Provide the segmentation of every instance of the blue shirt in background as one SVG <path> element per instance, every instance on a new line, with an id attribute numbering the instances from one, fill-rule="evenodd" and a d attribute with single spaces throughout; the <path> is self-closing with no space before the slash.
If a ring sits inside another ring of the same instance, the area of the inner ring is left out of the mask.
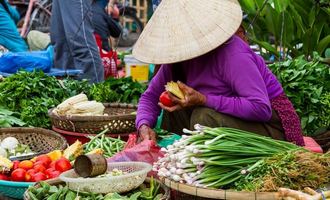
<path id="1" fill-rule="evenodd" d="M 12 52 L 17 52 L 28 51 L 28 48 L 25 42 L 19 33 L 16 26 L 16 22 L 19 20 L 20 16 L 16 9 L 10 6 L 6 0 L 10 14 L 5 9 L 1 3 L 0 6 L 0 44 Z"/>

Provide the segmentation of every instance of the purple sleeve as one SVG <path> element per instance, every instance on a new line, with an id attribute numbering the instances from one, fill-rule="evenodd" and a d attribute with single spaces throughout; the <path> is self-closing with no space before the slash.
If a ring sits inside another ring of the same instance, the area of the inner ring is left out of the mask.
<path id="1" fill-rule="evenodd" d="M 206 107 L 207 106 L 214 109 L 219 112 L 224 113 L 250 121 L 259 121 L 264 122 L 269 121 L 272 115 L 272 110 L 265 83 L 256 63 L 251 54 L 247 53 L 238 53 L 230 56 L 230 59 L 227 59 L 224 68 L 224 78 L 234 93 L 234 97 L 207 95 Z"/>
<path id="2" fill-rule="evenodd" d="M 160 113 L 161 108 L 158 106 L 159 98 L 162 92 L 165 91 L 165 84 L 171 80 L 171 74 L 170 65 L 162 65 L 156 75 L 151 81 L 146 91 L 142 94 L 140 99 L 139 100 L 139 101 L 136 120 L 136 127 L 138 130 L 140 126 L 144 124 L 148 125 L 150 127 L 154 127 L 156 123 L 157 119 L 157 118 Z"/>

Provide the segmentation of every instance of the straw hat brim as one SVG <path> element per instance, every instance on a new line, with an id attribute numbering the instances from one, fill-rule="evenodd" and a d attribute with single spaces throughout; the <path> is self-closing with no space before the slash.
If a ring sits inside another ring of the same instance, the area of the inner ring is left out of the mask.
<path id="1" fill-rule="evenodd" d="M 235 0 L 163 0 L 141 34 L 133 49 L 133 56 L 139 60 L 148 63 L 158 64 L 175 63 L 194 58 L 202 55 L 216 48 L 225 42 L 236 32 L 242 21 L 242 11 L 239 3 Z"/>

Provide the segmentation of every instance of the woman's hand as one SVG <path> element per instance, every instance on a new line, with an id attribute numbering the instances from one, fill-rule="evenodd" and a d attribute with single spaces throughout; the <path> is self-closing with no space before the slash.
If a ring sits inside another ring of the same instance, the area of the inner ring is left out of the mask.
<path id="1" fill-rule="evenodd" d="M 139 131 L 139 140 L 141 141 L 148 140 L 152 140 L 156 142 L 157 142 L 156 137 L 156 133 L 148 126 L 144 124 L 144 125 L 141 126 L 138 131 Z"/>
<path id="2" fill-rule="evenodd" d="M 175 105 L 171 107 L 164 106 L 163 104 L 159 102 L 158 105 L 165 110 L 169 112 L 171 112 L 182 109 L 194 106 L 200 106 L 205 105 L 206 101 L 206 99 L 205 95 L 204 95 L 190 87 L 180 82 L 178 82 L 178 85 L 184 95 L 184 99 L 182 100 L 169 93 L 169 96 L 172 101 Z"/>

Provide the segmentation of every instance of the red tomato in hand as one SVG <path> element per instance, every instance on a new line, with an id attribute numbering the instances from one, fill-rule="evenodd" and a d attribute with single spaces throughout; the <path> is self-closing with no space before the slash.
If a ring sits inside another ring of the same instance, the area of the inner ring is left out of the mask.
<path id="1" fill-rule="evenodd" d="M 18 168 L 21 168 L 27 170 L 32 169 L 34 164 L 33 163 L 32 161 L 28 160 L 23 160 L 25 161 L 21 161 L 18 166 Z"/>
<path id="2" fill-rule="evenodd" d="M 159 100 L 164 106 L 171 107 L 174 105 L 172 101 L 169 96 L 168 92 L 166 91 L 162 93 L 159 99 Z"/>
<path id="3" fill-rule="evenodd" d="M 11 180 L 14 181 L 19 181 L 17 182 L 25 181 L 26 170 L 19 168 L 15 170 L 11 173 Z"/>
<path id="4" fill-rule="evenodd" d="M 3 174 L 0 174 L 0 180 L 2 180 L 9 181 L 9 177 Z"/>
<path id="5" fill-rule="evenodd" d="M 40 162 L 44 163 L 45 167 L 48 167 L 49 165 L 52 161 L 50 157 L 48 155 L 44 154 L 42 155 L 41 155 L 36 158 L 36 162 Z"/>
<path id="6" fill-rule="evenodd" d="M 46 171 L 46 167 L 42 164 L 35 164 L 33 168 L 36 172 L 45 172 Z"/>
<path id="7" fill-rule="evenodd" d="M 20 163 L 20 161 L 16 160 L 14 161 L 13 162 L 13 169 L 12 167 L 13 170 L 17 169 Z"/>
<path id="8" fill-rule="evenodd" d="M 62 159 L 57 160 L 55 164 L 55 169 L 58 171 L 63 172 L 71 169 L 72 168 L 71 164 L 69 160 L 65 158 L 60 158 Z"/>
<path id="9" fill-rule="evenodd" d="M 32 178 L 32 181 L 37 182 L 39 182 L 47 179 L 47 177 L 44 173 L 40 172 L 36 173 Z"/>

